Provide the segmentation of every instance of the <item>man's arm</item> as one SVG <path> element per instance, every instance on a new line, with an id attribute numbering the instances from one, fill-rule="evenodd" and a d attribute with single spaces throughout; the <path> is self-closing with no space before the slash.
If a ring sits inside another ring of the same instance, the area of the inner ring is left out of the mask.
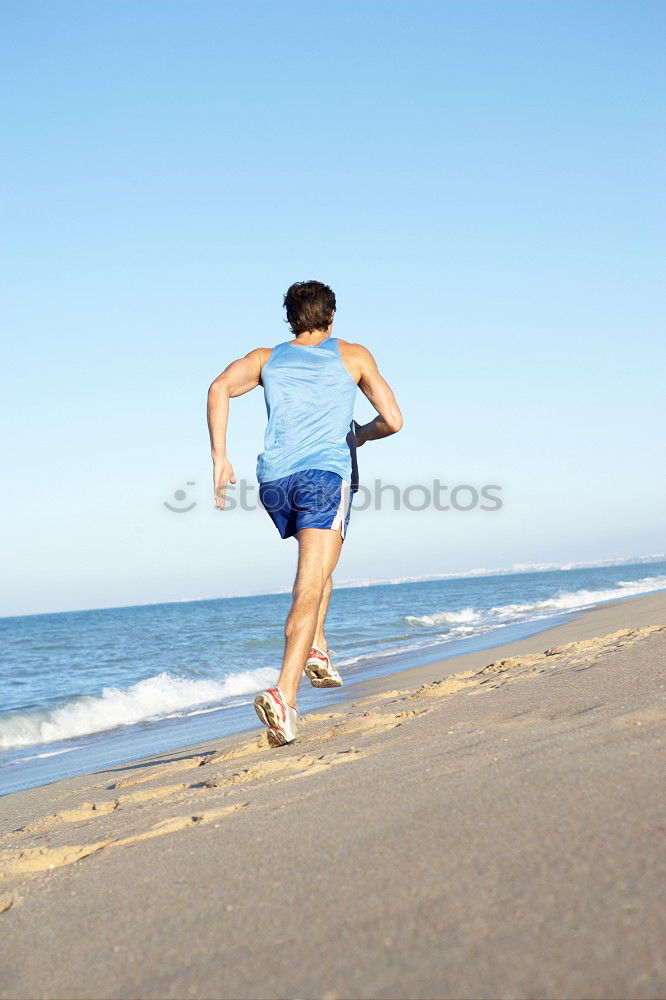
<path id="1" fill-rule="evenodd" d="M 216 506 L 220 509 L 224 509 L 226 487 L 228 483 L 235 484 L 236 480 L 233 468 L 227 457 L 226 448 L 226 437 L 229 409 L 229 399 L 246 393 L 260 384 L 261 372 L 263 365 L 271 353 L 270 349 L 260 347 L 250 352 L 243 358 L 232 362 L 213 382 L 209 388 L 207 409 L 212 458 L 214 467 L 214 493 Z"/>
<path id="2" fill-rule="evenodd" d="M 358 448 L 367 441 L 380 439 L 396 433 L 403 427 L 402 415 L 391 388 L 379 371 L 377 364 L 371 352 L 361 345 L 344 344 L 343 362 L 357 382 L 360 389 L 378 413 L 378 416 L 367 424 L 361 425 L 355 422 L 355 431 Z"/>

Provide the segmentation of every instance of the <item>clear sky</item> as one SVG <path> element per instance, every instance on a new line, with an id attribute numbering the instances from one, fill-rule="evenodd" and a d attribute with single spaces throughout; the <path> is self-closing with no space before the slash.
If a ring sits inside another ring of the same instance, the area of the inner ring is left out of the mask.
<path id="1" fill-rule="evenodd" d="M 334 333 L 373 349 L 405 412 L 404 432 L 360 451 L 364 482 L 502 485 L 502 510 L 355 513 L 337 578 L 386 578 L 546 561 L 592 560 L 664 550 L 664 439 L 664 3 L 490 0 L 273 2 L 6 0 L 0 7 L 2 111 L 2 302 L 3 568 L 0 613 L 13 614 L 265 591 L 289 585 L 296 545 L 280 541 L 264 512 L 214 511 L 204 410 L 207 385 L 231 358 L 288 338 L 280 302 L 291 281 L 315 277 L 332 285 L 339 299 Z M 263 403 L 259 389 L 232 404 L 229 450 L 238 475 L 252 479 L 263 432 Z M 170 513 L 163 502 L 197 506 L 187 513 Z M 356 417 L 371 416 L 363 399 Z"/>

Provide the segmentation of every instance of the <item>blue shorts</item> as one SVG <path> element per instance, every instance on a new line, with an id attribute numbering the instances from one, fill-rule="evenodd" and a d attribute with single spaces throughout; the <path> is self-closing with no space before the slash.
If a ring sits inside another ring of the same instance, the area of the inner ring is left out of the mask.
<path id="1" fill-rule="evenodd" d="M 298 472 L 260 485 L 259 498 L 283 538 L 291 537 L 304 528 L 330 529 L 340 531 L 344 540 L 350 517 L 352 495 L 349 483 L 336 473 L 313 469 Z"/>

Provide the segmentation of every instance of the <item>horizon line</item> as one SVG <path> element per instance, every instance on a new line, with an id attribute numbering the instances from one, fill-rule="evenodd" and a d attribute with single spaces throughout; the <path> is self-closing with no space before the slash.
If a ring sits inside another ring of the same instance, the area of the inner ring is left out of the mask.
<path id="1" fill-rule="evenodd" d="M 515 563 L 512 567 L 485 568 L 389 578 L 344 580 L 335 583 L 335 589 L 357 589 L 375 586 L 386 586 L 451 579 L 468 579 L 536 572 L 565 572 L 577 569 L 610 567 L 615 566 L 646 565 L 666 560 L 666 552 L 649 555 L 613 558 L 595 561 L 567 562 L 560 564 L 551 562 L 537 563 Z M 179 604 L 185 604 L 281 595 L 289 593 L 292 588 L 286 587 L 275 590 L 219 595 L 212 597 L 192 597 L 85 608 L 75 608 L 57 611 L 40 611 L 11 614 L 0 613 L 0 620 L 4 619 L 79 613 Z"/>

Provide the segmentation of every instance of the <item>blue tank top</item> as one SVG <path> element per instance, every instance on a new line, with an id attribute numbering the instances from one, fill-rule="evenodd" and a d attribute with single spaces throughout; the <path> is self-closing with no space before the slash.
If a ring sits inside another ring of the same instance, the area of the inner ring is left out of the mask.
<path id="1" fill-rule="evenodd" d="M 262 370 L 262 378 L 268 419 L 263 451 L 257 458 L 257 478 L 260 483 L 269 482 L 302 470 L 315 469 L 337 473 L 355 487 L 355 439 L 352 426 L 353 411 L 357 386 L 342 362 L 337 338 L 327 338 L 317 346 L 302 346 L 287 342 L 276 345 Z"/>

